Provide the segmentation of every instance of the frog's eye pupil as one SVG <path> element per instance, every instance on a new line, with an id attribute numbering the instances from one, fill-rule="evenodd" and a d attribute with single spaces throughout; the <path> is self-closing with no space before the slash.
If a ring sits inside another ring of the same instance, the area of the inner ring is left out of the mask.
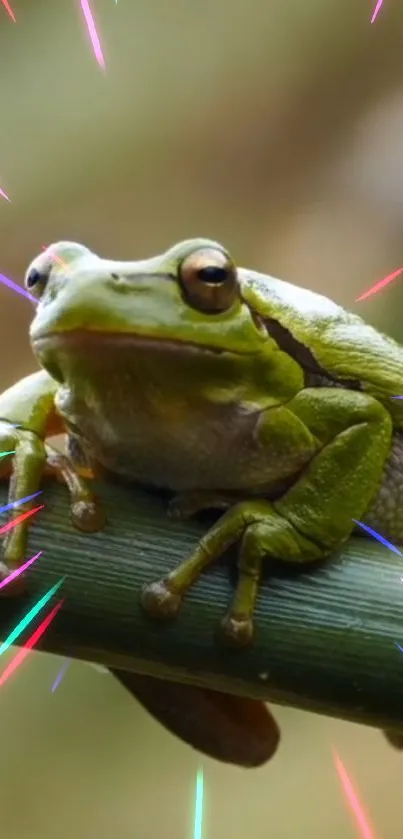
<path id="1" fill-rule="evenodd" d="M 41 273 L 36 269 L 32 269 L 27 278 L 27 286 L 28 288 L 32 288 L 43 279 Z"/>
<path id="2" fill-rule="evenodd" d="M 197 272 L 199 279 L 207 283 L 217 285 L 223 284 L 226 280 L 228 275 L 228 271 L 225 267 L 213 266 L 207 266 L 200 268 Z"/>

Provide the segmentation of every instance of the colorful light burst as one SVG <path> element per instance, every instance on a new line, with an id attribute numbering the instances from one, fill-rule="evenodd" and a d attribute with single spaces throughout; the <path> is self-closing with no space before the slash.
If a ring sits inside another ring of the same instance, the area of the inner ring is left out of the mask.
<path id="1" fill-rule="evenodd" d="M 24 296 L 37 306 L 37 301 L 35 297 L 28 292 L 24 287 L 20 286 L 12 280 L 5 275 L 0 272 L 0 282 L 20 295 Z"/>
<path id="2" fill-rule="evenodd" d="M 374 530 L 368 526 L 358 520 L 352 519 L 353 522 L 378 541 L 390 550 L 398 555 L 402 558 L 403 555 L 399 549 L 378 533 Z"/>
<path id="3" fill-rule="evenodd" d="M 32 648 L 37 644 L 41 637 L 54 619 L 65 601 L 61 599 L 53 608 L 49 614 L 45 617 L 41 623 L 27 641 L 23 648 L 18 651 L 18 652 L 4 671 L 0 678 L 0 688 L 22 663 Z"/>
<path id="4" fill-rule="evenodd" d="M 13 22 L 16 23 L 16 19 L 13 11 L 8 1 L 9 0 L 1 0 L 3 6 L 7 12 L 8 15 Z"/>
<path id="5" fill-rule="evenodd" d="M 377 1 L 371 20 L 371 24 L 374 23 L 375 19 L 376 19 L 381 8 L 383 3 L 383 0 L 377 0 Z"/>
<path id="6" fill-rule="evenodd" d="M 204 782 L 203 769 L 201 768 L 197 772 L 196 784 L 195 809 L 193 839 L 202 839 L 203 808 L 204 786 Z"/>
<path id="7" fill-rule="evenodd" d="M 0 646 L 0 656 L 15 642 L 29 624 L 44 607 L 59 589 L 65 580 L 64 576 L 47 592 L 40 599 L 28 612 L 11 632 Z"/>
<path id="8" fill-rule="evenodd" d="M 398 276 L 403 272 L 403 267 L 395 271 L 376 283 L 375 285 L 371 287 L 357 298 L 355 302 L 359 302 L 364 300 L 380 291 L 390 283 Z"/>
<path id="9" fill-rule="evenodd" d="M 40 494 L 42 494 L 42 489 L 32 494 L 0 507 L 0 514 L 8 511 L 22 504 L 31 500 L 36 497 Z"/>
<path id="10" fill-rule="evenodd" d="M 22 514 L 15 519 L 7 523 L 0 528 L 0 535 L 4 534 L 28 518 L 32 516 L 40 510 L 45 508 L 43 504 L 37 507 Z"/>
<path id="11" fill-rule="evenodd" d="M 52 687 L 51 692 L 54 693 L 57 688 L 60 684 L 64 677 L 70 664 L 72 663 L 70 659 L 66 659 L 63 663 L 57 675 Z"/>
<path id="12" fill-rule="evenodd" d="M 362 839 L 377 839 L 372 829 L 357 794 L 352 781 L 347 772 L 337 752 L 333 749 L 333 761 L 341 783 L 350 810 L 353 816 L 360 835 Z"/>
<path id="13" fill-rule="evenodd" d="M 83 14 L 94 53 L 96 59 L 99 66 L 105 71 L 105 62 L 102 50 L 93 15 L 88 0 L 80 0 L 80 3 Z"/>
<path id="14" fill-rule="evenodd" d="M 29 568 L 43 552 L 39 551 L 38 553 L 25 562 L 25 563 L 14 570 L 3 580 L 0 583 L 0 589 L 4 588 L 7 585 L 27 570 L 28 566 Z"/>

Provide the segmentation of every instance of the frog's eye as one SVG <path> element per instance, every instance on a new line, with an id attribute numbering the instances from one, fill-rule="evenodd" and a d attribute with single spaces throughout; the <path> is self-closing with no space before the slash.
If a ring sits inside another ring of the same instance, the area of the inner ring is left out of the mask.
<path id="1" fill-rule="evenodd" d="M 25 287 L 33 296 L 39 299 L 42 295 L 48 279 L 48 271 L 40 271 L 37 267 L 33 266 L 28 269 L 25 279 Z"/>
<path id="2" fill-rule="evenodd" d="M 185 296 L 191 306 L 207 313 L 222 312 L 227 310 L 233 305 L 239 294 L 236 268 L 228 255 L 221 251 L 213 249 L 203 249 L 193 253 L 184 259 L 179 268 L 179 279 Z"/>

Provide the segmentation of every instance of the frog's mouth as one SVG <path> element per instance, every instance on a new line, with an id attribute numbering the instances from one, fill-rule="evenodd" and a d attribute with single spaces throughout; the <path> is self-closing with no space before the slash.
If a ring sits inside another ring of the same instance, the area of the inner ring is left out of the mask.
<path id="1" fill-rule="evenodd" d="M 70 331 L 31 335 L 31 344 L 38 356 L 54 351 L 58 352 L 79 350 L 84 353 L 86 349 L 92 348 L 107 352 L 114 348 L 122 349 L 126 348 L 137 349 L 145 351 L 169 352 L 181 354 L 207 354 L 233 356 L 247 356 L 258 355 L 256 351 L 243 352 L 229 348 L 193 342 L 187 339 L 183 340 L 165 337 L 156 337 L 137 333 L 111 332 L 86 329 Z"/>
<path id="2" fill-rule="evenodd" d="M 216 379 L 218 368 L 222 369 L 222 377 L 228 376 L 228 364 L 233 369 L 235 356 L 240 355 L 230 350 L 162 337 L 155 338 L 132 333 L 111 333 L 92 330 L 76 330 L 67 332 L 53 333 L 31 337 L 32 348 L 41 366 L 61 385 L 73 385 L 83 377 L 116 379 L 117 371 L 122 370 L 125 377 L 129 376 L 134 387 L 141 382 L 144 388 L 148 381 L 159 382 L 161 387 L 174 380 L 181 381 L 198 380 L 197 370 L 203 369 L 206 376 Z"/>

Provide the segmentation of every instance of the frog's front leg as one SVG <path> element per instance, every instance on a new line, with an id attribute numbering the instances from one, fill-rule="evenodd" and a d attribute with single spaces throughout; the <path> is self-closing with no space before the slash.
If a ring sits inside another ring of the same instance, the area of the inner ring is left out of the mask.
<path id="1" fill-rule="evenodd" d="M 154 617 L 169 617 L 177 613 L 183 596 L 202 571 L 233 543 L 240 541 L 239 577 L 233 601 L 223 624 L 224 635 L 232 644 L 243 645 L 251 640 L 253 632 L 252 617 L 263 559 L 269 558 L 298 563 L 305 563 L 325 558 L 349 536 L 354 526 L 353 519 L 360 519 L 368 509 L 379 488 L 392 437 L 392 424 L 388 412 L 375 399 L 362 393 L 332 389 L 306 389 L 298 394 L 287 406 L 297 423 L 303 424 L 319 445 L 317 452 L 293 486 L 277 502 L 251 501 L 238 504 L 225 513 L 201 541 L 193 553 L 164 579 L 144 587 L 142 603 L 147 612 Z M 269 410 L 260 425 L 259 436 L 263 447 L 270 446 L 274 433 Z"/>
<path id="2" fill-rule="evenodd" d="M 45 440 L 46 436 L 64 432 L 63 425 L 54 408 L 55 382 L 43 371 L 39 371 L 11 388 L 0 396 L 0 453 L 9 451 L 14 453 L 0 461 L 0 477 L 10 476 L 8 504 L 12 505 L 24 498 L 30 497 L 39 491 L 44 473 L 50 473 L 66 484 L 70 492 L 73 523 L 83 530 L 98 530 L 102 525 L 103 521 L 96 501 L 82 478 L 68 458 L 52 449 Z M 27 518 L 10 529 L 2 546 L 3 562 L 0 562 L 0 579 L 4 578 L 14 569 L 24 562 L 29 528 L 32 519 Z M 17 518 L 37 505 L 38 497 L 18 505 L 16 510 L 12 509 L 11 519 Z M 22 582 L 20 577 L 0 591 L 5 595 L 14 594 L 21 588 Z"/>
<path id="3" fill-rule="evenodd" d="M 11 462 L 7 469 L 11 471 L 8 500 L 10 504 L 33 495 L 40 489 L 44 474 L 51 474 L 68 487 L 71 501 L 71 513 L 73 524 L 81 530 L 92 532 L 101 528 L 104 521 L 102 512 L 87 485 L 65 456 L 57 452 L 34 433 L 25 429 L 12 428 L 3 421 L 0 425 L 0 450 L 15 450 L 14 458 L 9 458 Z M 2 550 L 3 560 L 0 564 L 0 579 L 4 579 L 10 572 L 24 562 L 26 551 L 29 528 L 31 520 L 27 519 L 20 522 L 8 531 Z M 11 518 L 18 518 L 21 514 L 34 508 L 38 503 L 38 497 L 18 505 Z M 13 584 L 2 589 L 3 595 L 15 594 L 22 588 L 22 580 L 19 576 Z"/>

